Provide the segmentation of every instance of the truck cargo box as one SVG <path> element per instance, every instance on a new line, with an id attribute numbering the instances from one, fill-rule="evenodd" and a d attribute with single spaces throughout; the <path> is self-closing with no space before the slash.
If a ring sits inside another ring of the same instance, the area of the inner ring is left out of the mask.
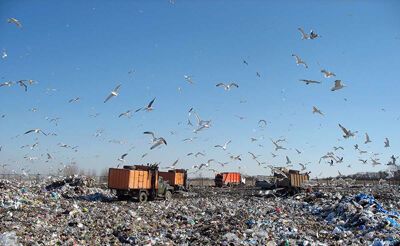
<path id="1" fill-rule="evenodd" d="M 159 172 L 159 175 L 164 178 L 163 179 L 168 181 L 170 185 L 175 186 L 179 186 L 186 187 L 187 179 L 187 171 L 183 169 L 176 169 L 174 170 L 170 170 L 167 172 Z"/>
<path id="2" fill-rule="evenodd" d="M 241 174 L 237 172 L 224 172 L 226 173 L 221 173 L 216 175 L 215 178 L 215 185 L 220 187 L 226 185 L 236 185 L 241 183 Z"/>
<path id="3" fill-rule="evenodd" d="M 145 167 L 141 168 L 141 166 L 135 166 L 134 170 L 123 168 L 125 169 L 109 168 L 108 185 L 110 189 L 118 189 L 122 190 L 131 189 L 151 189 L 151 183 L 152 175 L 150 171 Z M 156 187 L 153 187 L 157 189 L 158 185 L 158 175 L 156 175 Z"/>

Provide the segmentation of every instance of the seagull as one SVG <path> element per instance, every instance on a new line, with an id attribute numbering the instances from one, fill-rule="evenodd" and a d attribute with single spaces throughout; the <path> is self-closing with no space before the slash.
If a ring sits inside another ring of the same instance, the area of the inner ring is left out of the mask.
<path id="1" fill-rule="evenodd" d="M 247 65 L 249 65 L 247 61 L 243 59 L 243 63 Z"/>
<path id="2" fill-rule="evenodd" d="M 25 92 L 27 92 L 27 85 L 23 82 L 25 81 L 21 80 L 16 82 L 22 87 L 24 87 Z"/>
<path id="3" fill-rule="evenodd" d="M 324 69 L 323 70 L 322 68 L 321 73 L 323 73 L 325 78 L 328 78 L 336 76 L 337 75 L 332 72 L 328 71 Z"/>
<path id="4" fill-rule="evenodd" d="M 116 159 L 121 162 L 125 162 L 125 159 L 124 158 L 129 154 L 127 153 L 123 154 L 120 158 Z"/>
<path id="5" fill-rule="evenodd" d="M 162 144 L 168 145 L 167 144 L 167 143 L 165 139 L 161 137 L 159 138 L 158 138 L 156 142 L 155 142 L 153 146 L 151 146 L 150 150 L 151 148 L 151 150 L 157 147 Z"/>
<path id="6" fill-rule="evenodd" d="M 285 178 L 288 178 L 285 172 L 282 171 L 277 168 L 274 168 L 276 167 L 269 165 L 271 166 L 267 166 L 275 173 L 281 175 Z"/>
<path id="7" fill-rule="evenodd" d="M 175 169 L 176 166 L 179 161 L 179 159 L 177 159 L 177 160 L 173 162 L 173 163 L 170 167 L 166 167 L 166 168 L 171 169 Z"/>
<path id="8" fill-rule="evenodd" d="M 320 84 L 321 82 L 320 81 L 305 79 L 301 79 L 298 81 L 301 81 L 305 83 L 307 84 L 305 85 L 314 84 Z"/>
<path id="9" fill-rule="evenodd" d="M 295 149 L 298 154 L 302 154 L 300 153 L 302 152 L 297 149 Z"/>
<path id="10" fill-rule="evenodd" d="M 198 137 L 193 137 L 191 138 L 186 138 L 181 141 L 185 142 L 187 141 L 191 142 Z"/>
<path id="11" fill-rule="evenodd" d="M 385 148 L 390 147 L 389 139 L 387 138 L 386 137 L 384 143 L 385 145 L 384 146 Z"/>
<path id="12" fill-rule="evenodd" d="M 147 134 L 152 136 L 152 141 L 153 143 L 157 141 L 159 139 L 157 138 L 156 138 L 154 133 L 149 131 L 145 131 L 144 133 L 143 131 L 143 134 Z"/>
<path id="13" fill-rule="evenodd" d="M 234 156 L 232 155 L 229 157 L 234 160 L 238 160 L 241 161 L 242 159 L 240 157 L 241 155 Z"/>
<path id="14" fill-rule="evenodd" d="M 341 146 L 337 147 L 335 146 L 333 147 L 335 151 L 336 151 L 340 149 L 344 150 L 345 149 Z"/>
<path id="15" fill-rule="evenodd" d="M 228 149 L 227 148 L 227 145 L 232 142 L 231 141 L 230 139 L 229 141 L 225 142 L 223 146 L 219 145 L 215 145 L 214 147 L 219 147 L 223 149 L 224 150 Z"/>
<path id="16" fill-rule="evenodd" d="M 341 82 L 341 80 L 335 80 L 335 84 L 334 85 L 331 89 L 331 91 L 334 91 L 344 88 L 346 85 Z"/>
<path id="17" fill-rule="evenodd" d="M 9 23 L 15 24 L 17 27 L 22 28 L 22 23 L 21 25 L 20 21 L 15 18 L 8 18 L 7 21 Z"/>
<path id="18" fill-rule="evenodd" d="M 80 97 L 76 97 L 76 98 L 71 99 L 70 98 L 69 103 L 74 103 L 79 101 L 80 99 Z"/>
<path id="19" fill-rule="evenodd" d="M 258 139 L 256 138 L 251 137 L 250 139 L 252 143 L 253 142 L 258 141 Z"/>
<path id="20" fill-rule="evenodd" d="M 372 159 L 371 157 L 372 165 L 372 166 L 381 165 L 381 162 L 380 164 L 379 159 Z"/>
<path id="21" fill-rule="evenodd" d="M 359 150 L 359 145 L 357 144 L 354 145 L 355 150 Z"/>
<path id="22" fill-rule="evenodd" d="M 127 110 L 127 111 L 122 113 L 117 117 L 121 118 L 123 116 L 127 116 L 125 117 L 131 118 L 132 116 L 132 110 Z"/>
<path id="23" fill-rule="evenodd" d="M 317 33 L 312 30 L 310 32 L 310 39 L 315 39 L 319 37 L 321 37 L 321 36 L 317 34 Z"/>
<path id="24" fill-rule="evenodd" d="M 250 152 L 248 152 L 252 157 L 252 159 L 256 160 L 260 155 L 256 156 L 254 153 Z"/>
<path id="25" fill-rule="evenodd" d="M 261 77 L 260 73 L 258 72 L 256 72 L 257 77 Z"/>
<path id="26" fill-rule="evenodd" d="M 286 165 L 292 164 L 291 163 L 291 161 L 287 155 L 286 157 Z"/>
<path id="27" fill-rule="evenodd" d="M 303 29 L 299 27 L 298 29 L 300 32 L 302 36 L 302 38 L 301 36 L 302 40 L 310 39 L 309 35 L 306 33 L 305 33 Z"/>
<path id="28" fill-rule="evenodd" d="M 359 159 L 358 160 L 364 164 L 367 164 L 367 160 Z"/>
<path id="29" fill-rule="evenodd" d="M 366 140 L 365 140 L 364 144 L 366 144 L 372 142 L 369 137 L 368 133 L 365 133 Z"/>
<path id="30" fill-rule="evenodd" d="M 105 103 L 110 99 L 115 96 L 118 96 L 119 94 L 119 90 L 121 86 L 121 84 L 120 84 L 116 86 L 113 91 L 111 91 L 110 95 L 105 99 L 104 103 Z"/>
<path id="31" fill-rule="evenodd" d="M 275 151 L 276 151 L 280 149 L 285 150 L 287 149 L 279 145 L 278 144 L 279 141 L 275 141 L 275 143 L 271 138 L 272 143 L 275 145 Z"/>
<path id="32" fill-rule="evenodd" d="M 261 127 L 266 127 L 267 125 L 267 121 L 262 119 L 258 121 L 258 126 Z"/>
<path id="33" fill-rule="evenodd" d="M 273 158 L 277 157 L 277 155 L 273 153 L 271 153 L 271 154 Z"/>
<path id="34" fill-rule="evenodd" d="M 319 109 L 314 106 L 313 107 L 313 114 L 317 113 L 323 116 L 325 115 L 319 110 Z"/>
<path id="35" fill-rule="evenodd" d="M 148 112 L 152 111 L 153 109 L 152 105 L 154 102 L 156 98 L 153 98 L 150 102 L 144 109 L 145 110 Z"/>
<path id="36" fill-rule="evenodd" d="M 224 90 L 228 91 L 232 88 L 234 87 L 239 88 L 239 85 L 233 82 L 229 84 L 221 83 L 219 83 L 215 86 L 218 87 L 223 87 L 224 89 Z"/>
<path id="37" fill-rule="evenodd" d="M 342 136 L 346 139 L 350 137 L 354 137 L 355 135 L 353 134 L 357 133 L 357 131 L 353 133 L 349 130 L 348 130 L 340 124 L 339 125 L 340 129 L 341 128 L 345 135 Z"/>
<path id="38" fill-rule="evenodd" d="M 301 167 L 301 171 L 302 171 L 306 170 L 307 164 L 310 164 L 308 163 L 304 164 L 300 163 L 299 164 Z"/>
<path id="39" fill-rule="evenodd" d="M 46 136 L 48 135 L 46 134 L 42 131 L 42 130 L 37 128 L 37 129 L 28 130 L 28 131 L 23 134 L 28 134 L 33 132 L 36 133 L 41 133 Z"/>
<path id="40" fill-rule="evenodd" d="M 205 156 L 205 154 L 201 152 L 197 152 L 194 156 L 197 158 L 199 155 L 204 156 Z"/>
<path id="41" fill-rule="evenodd" d="M 13 85 L 15 83 L 11 81 L 6 81 L 8 82 L 4 82 L 0 84 L 0 87 L 6 86 L 9 87 Z"/>
<path id="42" fill-rule="evenodd" d="M 194 84 L 194 81 L 192 80 L 192 76 L 188 75 L 184 75 L 184 78 L 188 83 L 193 84 Z"/>
<path id="43" fill-rule="evenodd" d="M 306 67 L 304 68 L 308 68 L 308 66 L 298 55 L 294 54 L 291 55 L 294 56 L 296 60 L 296 64 L 298 65 L 302 64 Z"/>
<path id="44" fill-rule="evenodd" d="M 7 58 L 8 54 L 7 56 L 6 50 L 3 49 L 2 54 L 2 59 L 3 59 Z"/>
<path id="45" fill-rule="evenodd" d="M 236 115 L 234 116 L 240 119 L 240 120 L 244 120 L 246 118 L 243 116 Z"/>

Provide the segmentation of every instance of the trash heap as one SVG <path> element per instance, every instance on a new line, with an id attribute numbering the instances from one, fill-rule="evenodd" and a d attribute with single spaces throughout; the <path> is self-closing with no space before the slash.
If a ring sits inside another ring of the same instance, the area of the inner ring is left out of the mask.
<path id="1" fill-rule="evenodd" d="M 395 245 L 400 243 L 399 213 L 395 212 L 400 209 L 400 190 L 380 189 L 380 193 L 390 195 L 381 203 L 362 188 L 355 190 L 343 190 L 342 192 L 322 191 L 303 193 L 291 197 L 265 196 L 255 196 L 256 192 L 249 190 L 221 189 L 210 188 L 194 189 L 187 193 L 180 194 L 170 201 L 159 200 L 143 203 L 128 201 L 118 201 L 109 190 L 94 187 L 82 177 L 50 179 L 40 183 L 30 182 L 0 181 L 0 245 L 272 245 Z"/>

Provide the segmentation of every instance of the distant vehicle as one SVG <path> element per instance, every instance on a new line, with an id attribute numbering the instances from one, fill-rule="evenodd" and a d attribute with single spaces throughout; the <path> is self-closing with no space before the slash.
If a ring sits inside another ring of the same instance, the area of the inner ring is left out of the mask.
<path id="1" fill-rule="evenodd" d="M 163 177 L 164 181 L 168 181 L 168 184 L 172 186 L 173 187 L 175 191 L 182 190 L 187 190 L 187 170 L 183 169 L 174 169 L 172 170 L 168 170 L 168 172 L 159 172 L 159 176 Z"/>
<path id="2" fill-rule="evenodd" d="M 300 171 L 294 170 L 289 170 L 285 168 L 277 168 L 272 177 L 265 178 L 261 180 L 257 180 L 255 183 L 255 186 L 260 188 L 263 190 L 272 190 L 276 189 L 280 191 L 285 193 L 287 192 L 293 194 L 299 192 L 303 184 L 309 181 L 309 173 L 300 174 Z"/>
<path id="3" fill-rule="evenodd" d="M 223 172 L 225 173 L 220 173 L 216 175 L 214 180 L 215 184 L 216 187 L 231 186 L 239 185 L 245 183 L 245 179 L 243 178 L 242 180 L 241 174 L 237 172 Z"/>
<path id="4" fill-rule="evenodd" d="M 125 166 L 122 168 L 110 168 L 108 178 L 108 188 L 116 191 L 116 193 L 119 199 L 133 198 L 141 202 L 158 198 L 163 198 L 166 200 L 172 199 L 173 187 L 169 185 L 159 173 L 157 165 L 149 165 L 147 166 L 139 165 L 133 166 Z"/>

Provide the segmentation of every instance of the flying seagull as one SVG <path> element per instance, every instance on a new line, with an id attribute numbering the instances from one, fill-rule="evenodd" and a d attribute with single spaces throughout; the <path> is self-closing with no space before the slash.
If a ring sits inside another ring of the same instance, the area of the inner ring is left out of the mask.
<path id="1" fill-rule="evenodd" d="M 325 115 L 319 110 L 319 109 L 314 106 L 313 107 L 313 114 L 317 113 L 323 116 Z"/>
<path id="2" fill-rule="evenodd" d="M 227 145 L 232 142 L 231 141 L 230 139 L 229 141 L 225 142 L 223 146 L 219 145 L 215 145 L 214 147 L 219 147 L 223 149 L 224 150 L 228 149 L 227 148 Z"/>
<path id="3" fill-rule="evenodd" d="M 325 78 L 328 78 L 336 76 L 337 75 L 332 72 L 328 71 L 324 69 L 323 70 L 322 68 L 321 73 L 323 73 Z"/>
<path id="4" fill-rule="evenodd" d="M 309 35 L 306 33 L 305 33 L 303 29 L 299 27 L 298 30 L 300 31 L 302 38 L 301 36 L 302 40 L 310 39 Z"/>
<path id="5" fill-rule="evenodd" d="M 306 85 L 313 84 L 320 84 L 321 82 L 320 81 L 305 79 L 301 79 L 298 81 L 301 81 L 305 83 Z"/>
<path id="6" fill-rule="evenodd" d="M 184 75 L 184 78 L 188 83 L 193 84 L 194 84 L 194 81 L 192 80 L 192 76 L 188 75 Z"/>
<path id="7" fill-rule="evenodd" d="M 23 82 L 25 81 L 21 80 L 16 82 L 22 87 L 24 87 L 24 91 L 27 92 L 27 85 Z"/>
<path id="8" fill-rule="evenodd" d="M 8 82 L 4 82 L 0 84 L 0 87 L 6 86 L 9 87 L 13 85 L 15 83 L 11 81 L 6 81 Z"/>
<path id="9" fill-rule="evenodd" d="M 349 130 L 348 130 L 340 124 L 339 125 L 339 126 L 344 133 L 343 137 L 346 139 L 350 137 L 354 137 L 356 132 L 354 132 L 354 133 Z"/>
<path id="10" fill-rule="evenodd" d="M 390 147 L 389 139 L 387 138 L 386 137 L 384 143 L 385 145 L 384 146 L 385 148 Z"/>
<path id="11" fill-rule="evenodd" d="M 9 23 L 15 24 L 17 27 L 22 28 L 22 23 L 21 25 L 20 21 L 15 18 L 8 18 L 7 21 Z"/>
<path id="12" fill-rule="evenodd" d="M 144 109 L 145 110 L 148 112 L 152 111 L 153 109 L 153 107 L 152 106 L 156 98 L 153 98 L 150 102 Z"/>
<path id="13" fill-rule="evenodd" d="M 335 84 L 334 85 L 331 89 L 331 91 L 334 91 L 339 90 L 345 87 L 346 85 L 341 82 L 341 80 L 335 80 Z"/>
<path id="14" fill-rule="evenodd" d="M 46 136 L 48 135 L 45 133 L 40 129 L 33 129 L 31 130 L 30 130 L 24 133 L 24 134 L 28 134 L 33 132 L 36 133 L 41 133 Z"/>
<path id="15" fill-rule="evenodd" d="M 259 127 L 263 127 L 267 126 L 267 124 L 266 120 L 262 120 L 264 119 L 258 121 L 258 125 Z"/>
<path id="16" fill-rule="evenodd" d="M 67 102 L 71 103 L 78 102 L 80 99 L 80 97 L 76 97 L 76 98 L 71 99 Z"/>
<path id="17" fill-rule="evenodd" d="M 227 91 L 234 87 L 238 88 L 239 86 L 239 85 L 233 82 L 229 84 L 221 83 L 219 83 L 215 86 L 218 87 L 223 87 L 225 91 L 226 90 Z"/>
<path id="18" fill-rule="evenodd" d="M 6 59 L 8 55 L 7 56 L 6 50 L 3 49 L 2 54 L 2 59 Z"/>
<path id="19" fill-rule="evenodd" d="M 321 37 L 321 36 L 317 34 L 317 33 L 312 30 L 310 32 L 310 39 L 315 39 L 319 37 Z"/>
<path id="20" fill-rule="evenodd" d="M 165 139 L 161 137 L 159 138 L 158 138 L 150 149 L 152 150 L 153 149 L 157 147 L 162 144 L 168 145 L 167 144 L 167 143 Z"/>
<path id="21" fill-rule="evenodd" d="M 279 145 L 278 146 L 278 141 L 274 141 L 271 139 L 272 142 L 275 146 L 275 151 L 279 150 L 280 149 L 285 150 L 287 149 L 283 147 Z"/>
<path id="22" fill-rule="evenodd" d="M 301 64 L 305 66 L 305 68 L 308 68 L 308 66 L 298 55 L 294 54 L 291 55 L 294 56 L 296 60 L 296 64 L 299 65 Z"/>
<path id="23" fill-rule="evenodd" d="M 125 159 L 124 158 L 129 154 L 127 153 L 123 154 L 120 158 L 116 159 L 121 162 L 125 162 Z"/>
<path id="24" fill-rule="evenodd" d="M 366 144 L 372 142 L 369 137 L 368 133 L 365 133 L 366 140 L 365 140 L 364 144 Z"/>
<path id="25" fill-rule="evenodd" d="M 115 96 L 118 96 L 119 94 L 119 90 L 121 86 L 121 84 L 120 84 L 116 86 L 113 91 L 111 91 L 110 95 L 105 99 L 104 103 L 105 103 L 110 99 Z"/>
<path id="26" fill-rule="evenodd" d="M 292 164 L 291 163 L 291 161 L 287 155 L 286 157 L 286 165 Z"/>

